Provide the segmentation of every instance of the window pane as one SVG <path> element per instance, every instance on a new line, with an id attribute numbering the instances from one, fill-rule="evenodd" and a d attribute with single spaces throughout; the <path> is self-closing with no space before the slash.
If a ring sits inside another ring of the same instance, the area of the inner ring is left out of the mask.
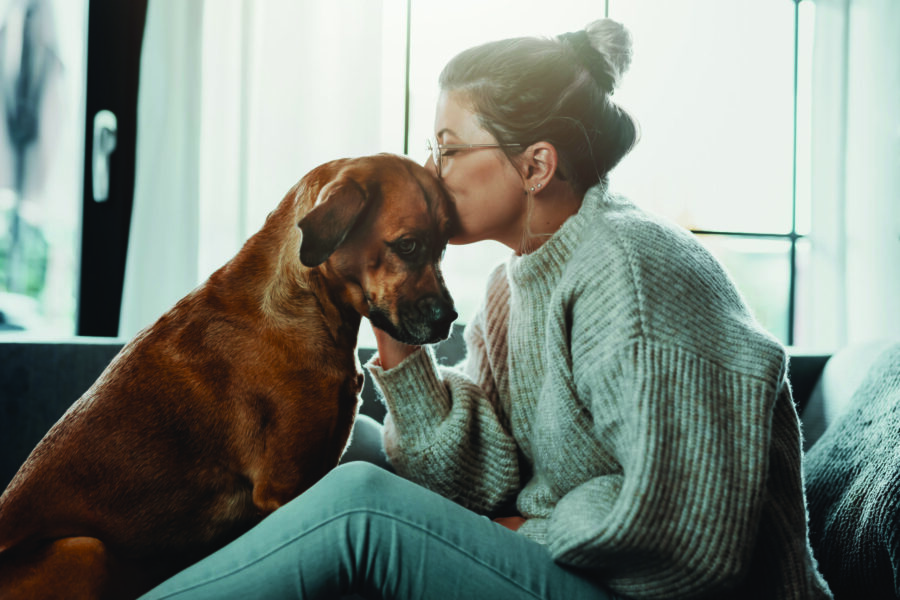
<path id="1" fill-rule="evenodd" d="M 758 321 L 770 332 L 785 344 L 788 339 L 788 316 L 790 277 L 790 242 L 783 240 L 761 239 L 734 236 L 702 235 L 698 238 L 725 266 Z"/>
<path id="2" fill-rule="evenodd" d="M 12 2 L 0 15 L 0 163 L 0 331 L 28 330 L 49 335 L 70 335 L 74 333 L 82 182 L 86 20 L 87 0 L 52 0 L 36 2 Z"/>
<path id="3" fill-rule="evenodd" d="M 796 306 L 793 345 L 816 349 L 833 348 L 837 345 L 835 326 L 832 318 L 826 324 L 817 320 L 816 314 L 839 315 L 840 311 L 838 305 L 839 299 L 831 295 L 815 295 L 812 283 L 812 270 L 813 260 L 810 241 L 802 238 L 797 244 L 796 271 Z"/>
<path id="4" fill-rule="evenodd" d="M 670 0 L 611 0 L 610 16 L 627 24 L 634 36 L 634 59 L 615 98 L 633 114 L 641 124 L 642 137 L 632 154 L 611 175 L 613 186 L 639 203 L 665 214 L 690 229 L 787 233 L 791 228 L 794 3 L 786 0 L 693 0 L 675 3 Z"/>

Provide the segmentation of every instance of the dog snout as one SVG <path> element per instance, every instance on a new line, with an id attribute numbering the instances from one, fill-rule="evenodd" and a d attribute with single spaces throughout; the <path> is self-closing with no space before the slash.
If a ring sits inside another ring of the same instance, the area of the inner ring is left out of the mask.
<path id="1" fill-rule="evenodd" d="M 417 303 L 417 309 L 424 318 L 429 321 L 447 323 L 455 321 L 458 315 L 452 303 L 446 299 L 436 295 L 432 295 L 421 298 Z"/>

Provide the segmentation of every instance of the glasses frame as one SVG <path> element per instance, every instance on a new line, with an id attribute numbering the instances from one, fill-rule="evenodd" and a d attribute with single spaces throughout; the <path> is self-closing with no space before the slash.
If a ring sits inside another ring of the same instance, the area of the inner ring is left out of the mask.
<path id="1" fill-rule="evenodd" d="M 426 140 L 426 149 L 431 155 L 432 160 L 435 165 L 438 179 L 442 177 L 442 172 L 443 152 L 446 150 L 464 150 L 490 148 L 521 147 L 521 144 L 514 143 L 508 144 L 501 144 L 497 143 L 487 144 L 440 144 L 435 136 L 429 136 Z"/>

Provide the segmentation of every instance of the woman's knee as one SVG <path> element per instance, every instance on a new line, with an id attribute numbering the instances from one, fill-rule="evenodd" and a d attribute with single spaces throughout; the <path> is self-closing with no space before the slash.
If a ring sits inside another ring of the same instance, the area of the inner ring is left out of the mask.
<path id="1" fill-rule="evenodd" d="M 332 497 L 336 500 L 343 498 L 359 498 L 364 500 L 374 493 L 379 493 L 389 486 L 389 479 L 396 476 L 381 468 L 365 461 L 356 461 L 340 465 L 328 473 L 313 489 L 320 488 L 319 491 Z"/>
<path id="2" fill-rule="evenodd" d="M 337 467 L 318 483 L 304 494 L 314 496 L 310 500 L 314 502 L 324 502 L 337 511 L 368 512 L 372 510 L 389 513 L 417 498 L 421 499 L 422 494 L 432 494 L 416 484 L 372 464 L 367 462 L 352 462 Z"/>
<path id="3" fill-rule="evenodd" d="M 384 488 L 392 478 L 398 478 L 384 469 L 366 461 L 353 461 L 339 466 L 332 470 L 323 480 L 328 482 L 331 487 L 344 492 L 362 490 L 372 490 Z"/>
<path id="4" fill-rule="evenodd" d="M 382 502 L 385 497 L 390 495 L 388 478 L 395 476 L 380 468 L 366 462 L 356 462 L 336 467 L 310 488 L 285 505 L 263 522 L 279 529 L 301 531 L 311 528 L 316 528 L 326 524 L 337 524 L 351 515 L 366 514 L 375 506 Z"/>

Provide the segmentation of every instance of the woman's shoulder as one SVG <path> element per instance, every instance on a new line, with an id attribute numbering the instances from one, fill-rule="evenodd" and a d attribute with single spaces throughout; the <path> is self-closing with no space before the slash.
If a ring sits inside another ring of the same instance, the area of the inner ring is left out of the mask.
<path id="1" fill-rule="evenodd" d="M 689 233 L 675 225 L 646 211 L 623 196 L 606 193 L 598 198 L 586 197 L 586 202 L 591 201 L 589 215 L 578 244 L 573 251 L 566 269 L 566 278 L 587 283 L 602 282 L 608 285 L 619 280 L 631 280 L 641 277 L 644 265 L 660 262 L 670 265 L 694 258 L 693 243 L 688 237 Z"/>
<path id="2" fill-rule="evenodd" d="M 627 279 L 636 291 L 650 285 L 658 297 L 668 297 L 667 290 L 678 293 L 692 291 L 700 281 L 735 301 L 739 300 L 731 280 L 721 264 L 693 233 L 663 217 L 646 210 L 622 196 L 607 194 L 592 213 L 591 226 L 586 228 L 580 244 L 573 254 L 570 267 L 574 273 L 608 283 L 615 278 Z"/>
<path id="3" fill-rule="evenodd" d="M 699 245 L 694 235 L 687 230 L 662 216 L 645 209 L 625 196 L 605 192 L 601 197 L 593 199 L 591 203 L 590 224 L 585 230 L 579 250 L 579 255 L 584 258 L 600 250 L 605 254 L 616 254 L 635 257 L 651 256 L 661 251 L 679 247 L 686 248 L 693 248 Z M 680 256 L 669 257 L 678 260 Z"/>
<path id="4" fill-rule="evenodd" d="M 576 314 L 589 325 L 587 330 L 597 330 L 596 322 L 616 322 L 614 329 L 626 338 L 642 337 L 688 349 L 704 356 L 718 356 L 729 346 L 753 340 L 766 347 L 779 345 L 756 322 L 730 276 L 722 265 L 693 233 L 663 218 L 644 210 L 622 197 L 610 196 L 598 208 L 593 219 L 594 226 L 588 229 L 571 260 L 564 278 L 572 288 L 566 295 L 573 299 Z M 601 319 L 602 314 L 616 317 Z"/>
<path id="5" fill-rule="evenodd" d="M 473 335 L 477 337 L 488 336 L 505 335 L 509 312 L 510 289 L 506 273 L 506 264 L 501 262 L 493 268 L 489 275 L 482 303 L 472 320 L 466 327 L 466 339 Z"/>
<path id="6" fill-rule="evenodd" d="M 504 305 L 508 304 L 510 294 L 509 283 L 507 275 L 507 268 L 506 263 L 501 262 L 492 269 L 489 274 L 486 287 L 484 303 L 486 307 L 492 307 L 498 305 Z"/>

